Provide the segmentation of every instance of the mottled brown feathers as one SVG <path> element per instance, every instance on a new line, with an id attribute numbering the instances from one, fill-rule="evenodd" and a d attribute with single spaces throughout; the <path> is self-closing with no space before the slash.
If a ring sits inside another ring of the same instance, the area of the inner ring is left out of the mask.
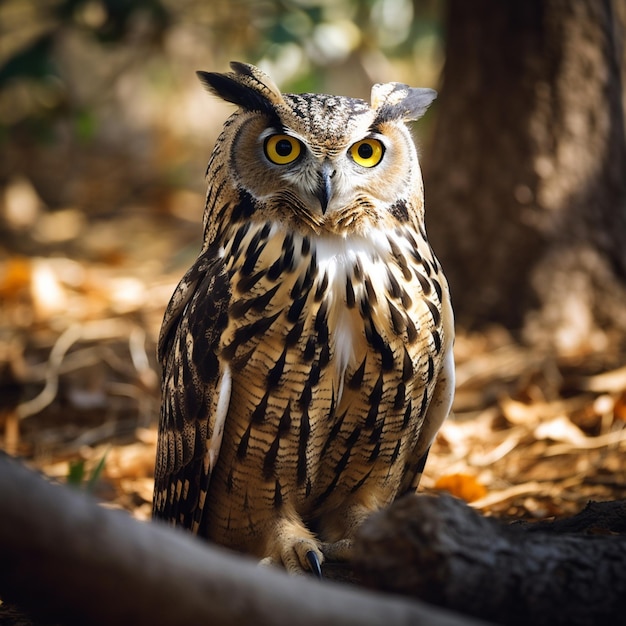
<path id="1" fill-rule="evenodd" d="M 404 120 L 418 119 L 435 95 L 395 83 L 374 86 L 371 106 L 362 100 L 318 94 L 281 94 L 270 78 L 252 66 L 234 63 L 227 74 L 199 73 L 201 80 L 218 96 L 240 107 L 226 122 L 208 163 L 203 250 L 174 293 L 165 315 L 159 343 L 163 396 L 155 477 L 154 515 L 214 541 L 298 573 L 324 558 L 324 549 L 333 544 L 330 554 L 348 556 L 351 538 L 364 518 L 408 490 L 416 489 L 429 445 L 450 408 L 454 379 L 452 356 L 453 320 L 446 280 L 425 236 L 421 176 L 416 151 Z M 369 151 L 356 155 L 353 148 L 364 141 L 379 158 L 368 161 Z M 266 152 L 267 138 L 277 134 L 278 155 Z"/>

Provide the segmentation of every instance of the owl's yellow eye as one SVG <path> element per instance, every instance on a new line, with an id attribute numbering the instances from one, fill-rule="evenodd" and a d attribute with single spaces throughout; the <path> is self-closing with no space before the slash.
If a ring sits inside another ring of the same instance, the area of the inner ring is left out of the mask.
<path id="1" fill-rule="evenodd" d="M 368 168 L 376 166 L 382 159 L 384 152 L 384 146 L 378 139 L 369 138 L 358 142 L 352 145 L 349 151 L 354 162 L 363 167 Z"/>
<path id="2" fill-rule="evenodd" d="M 301 152 L 301 145 L 298 140 L 290 136 L 283 134 L 276 134 L 267 138 L 264 144 L 264 150 L 267 157 L 271 162 L 280 165 L 285 165 L 291 163 L 297 159 Z"/>

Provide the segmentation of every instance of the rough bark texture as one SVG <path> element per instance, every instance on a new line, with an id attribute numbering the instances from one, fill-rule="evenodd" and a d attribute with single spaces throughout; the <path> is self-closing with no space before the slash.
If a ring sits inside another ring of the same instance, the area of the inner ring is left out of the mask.
<path id="1" fill-rule="evenodd" d="M 571 534 L 572 530 L 612 532 L 615 527 L 623 528 L 625 503 L 610 503 L 606 517 L 603 505 L 595 505 L 573 520 L 565 521 L 548 532 L 545 525 L 534 530 L 532 525 L 507 525 L 479 515 L 462 502 L 449 497 L 419 496 L 406 498 L 396 503 L 388 510 L 369 519 L 361 530 L 357 550 L 358 557 L 354 565 L 363 582 L 378 589 L 404 594 L 503 625 L 569 625 L 622 624 L 626 610 L 626 537 L 602 534 Z"/>
<path id="2" fill-rule="evenodd" d="M 137 522 L 123 512 L 105 509 L 83 495 L 66 488 L 51 484 L 0 452 L 0 597 L 65 625 L 167 626 L 184 624 L 239 625 L 316 625 L 330 623 L 360 626 L 387 624 L 460 626 L 480 623 L 421 603 L 304 578 L 289 577 L 283 572 L 258 566 L 255 562 L 211 546 L 185 533 L 158 525 Z"/>
<path id="3" fill-rule="evenodd" d="M 626 500 L 609 502 L 591 502 L 578 514 L 572 517 L 553 521 L 542 521 L 530 524 L 524 524 L 524 529 L 529 532 L 556 533 L 597 534 L 615 534 L 626 535 Z"/>
<path id="4" fill-rule="evenodd" d="M 623 0 L 527 0 L 519 2 L 449 0 L 446 61 L 433 148 L 424 160 L 429 237 L 449 277 L 458 321 L 469 328 L 499 322 L 514 330 L 523 329 L 529 341 L 551 344 L 562 351 L 602 347 L 603 329 L 626 329 L 624 277 L 626 272 L 626 157 L 623 96 L 625 15 Z"/>

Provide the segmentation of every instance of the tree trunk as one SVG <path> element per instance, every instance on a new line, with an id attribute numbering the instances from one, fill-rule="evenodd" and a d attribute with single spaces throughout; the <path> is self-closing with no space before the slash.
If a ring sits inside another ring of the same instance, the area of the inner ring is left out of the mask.
<path id="1" fill-rule="evenodd" d="M 587 509 L 574 519 L 550 526 L 545 524 L 535 530 L 533 525 L 518 524 L 511 526 L 479 515 L 462 502 L 447 496 L 421 496 L 406 498 L 395 503 L 389 509 L 368 519 L 359 532 L 355 569 L 366 583 L 378 589 L 404 594 L 506 626 L 547 625 L 585 626 L 623 624 L 626 613 L 626 537 L 600 533 L 612 533 L 615 526 L 624 527 L 625 503 L 603 503 Z M 583 535 L 573 534 L 573 529 L 593 533 Z"/>
<path id="2" fill-rule="evenodd" d="M 562 352 L 603 348 L 608 340 L 606 330 L 626 330 L 626 141 L 624 131 L 623 87 L 626 13 L 623 0 L 527 0 L 519 2 L 449 0 L 444 78 L 432 148 L 424 161 L 429 237 L 449 277 L 458 323 L 469 328 L 479 328 L 495 322 L 522 333 L 527 340 L 556 348 Z"/>

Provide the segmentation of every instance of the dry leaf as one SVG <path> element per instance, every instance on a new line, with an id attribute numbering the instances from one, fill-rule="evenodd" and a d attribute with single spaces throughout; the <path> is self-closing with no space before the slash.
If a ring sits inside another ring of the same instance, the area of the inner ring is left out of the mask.
<path id="1" fill-rule="evenodd" d="M 31 264 L 30 260 L 20 257 L 12 257 L 5 261 L 4 266 L 0 274 L 0 298 L 6 301 L 14 299 L 30 286 L 31 278 Z"/>
<path id="2" fill-rule="evenodd" d="M 468 474 L 456 473 L 458 474 L 447 475 L 440 477 L 435 483 L 434 488 L 441 491 L 446 491 L 457 497 L 469 502 L 485 497 L 487 490 L 475 477 Z"/>
<path id="3" fill-rule="evenodd" d="M 539 420 L 538 408 L 534 405 L 530 405 L 505 397 L 500 400 L 500 406 L 505 417 L 509 423 L 516 425 L 531 425 L 535 423 Z"/>
<path id="4" fill-rule="evenodd" d="M 538 440 L 549 439 L 559 442 L 567 443 L 576 446 L 581 446 L 585 444 L 588 439 L 581 429 L 574 425 L 568 417 L 562 415 L 541 424 L 535 429 L 534 434 Z"/>
<path id="5" fill-rule="evenodd" d="M 615 401 L 614 408 L 614 413 L 615 419 L 621 421 L 626 422 L 626 391 L 622 391 L 621 393 Z"/>

